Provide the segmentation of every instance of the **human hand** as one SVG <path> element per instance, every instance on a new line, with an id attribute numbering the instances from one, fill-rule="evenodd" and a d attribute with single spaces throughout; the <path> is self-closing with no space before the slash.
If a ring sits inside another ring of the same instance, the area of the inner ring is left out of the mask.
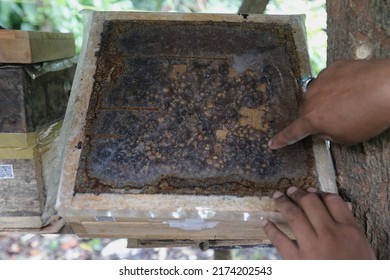
<path id="1" fill-rule="evenodd" d="M 285 218 L 296 238 L 297 244 L 291 240 L 270 221 L 264 219 L 263 229 L 270 240 L 284 259 L 375 259 L 375 256 L 365 237 L 360 231 L 354 218 L 346 203 L 337 194 L 325 193 L 310 187 L 307 191 L 294 187 L 290 187 L 287 191 L 287 196 L 279 191 L 274 194 L 275 203 L 277 208 Z"/>
<path id="2" fill-rule="evenodd" d="M 332 64 L 320 73 L 317 79 L 310 83 L 309 88 L 305 94 L 299 117 L 271 139 L 269 145 L 270 149 L 278 149 L 296 142 L 310 135 L 316 135 L 324 139 L 343 144 L 352 145 L 369 139 L 379 134 L 390 127 L 390 58 L 380 60 L 339 61 Z"/>

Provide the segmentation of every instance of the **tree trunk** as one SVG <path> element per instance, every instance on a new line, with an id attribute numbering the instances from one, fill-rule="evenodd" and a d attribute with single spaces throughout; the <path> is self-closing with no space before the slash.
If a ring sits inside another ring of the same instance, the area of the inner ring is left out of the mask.
<path id="1" fill-rule="evenodd" d="M 390 259 L 390 208 L 389 204 L 390 194 L 390 132 L 388 131 L 380 136 L 362 144 L 349 147 L 338 145 L 332 145 L 332 153 L 335 163 L 339 192 L 345 199 L 352 202 L 355 215 L 375 251 L 378 258 L 383 259 Z M 360 1 L 346 0 L 342 1 L 336 0 L 327 0 L 328 24 L 328 64 L 338 59 L 370 59 L 381 58 L 390 56 L 390 2 L 385 0 L 374 0 Z"/>
<path id="2" fill-rule="evenodd" d="M 238 12 L 240 14 L 263 14 L 267 5 L 269 1 L 270 0 L 243 0 Z"/>

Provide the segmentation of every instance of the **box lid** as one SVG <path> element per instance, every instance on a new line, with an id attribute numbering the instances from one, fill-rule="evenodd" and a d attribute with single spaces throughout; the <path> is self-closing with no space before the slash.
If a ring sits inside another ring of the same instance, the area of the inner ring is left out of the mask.
<path id="1" fill-rule="evenodd" d="M 0 30 L 0 63 L 34 63 L 59 59 L 67 58 L 75 56 L 75 46 L 73 34 L 68 33 L 45 32 L 14 30 Z"/>

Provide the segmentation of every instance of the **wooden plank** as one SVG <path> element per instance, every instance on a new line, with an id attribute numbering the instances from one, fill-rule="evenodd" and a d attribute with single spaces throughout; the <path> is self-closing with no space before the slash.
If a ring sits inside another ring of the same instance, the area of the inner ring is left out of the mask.
<path id="1" fill-rule="evenodd" d="M 166 239 L 185 240 L 237 240 L 237 244 L 242 240 L 249 239 L 258 240 L 262 240 L 263 243 L 267 243 L 267 238 L 261 228 L 261 217 L 255 213 L 247 213 L 248 217 L 244 219 L 239 211 L 228 211 L 224 215 L 220 213 L 214 217 L 206 219 L 185 217 L 181 218 L 177 218 L 161 217 L 152 219 L 139 217 L 137 218 L 115 217 L 111 217 L 104 222 L 93 221 L 88 217 L 70 218 L 71 223 L 77 224 L 81 227 L 76 232 L 81 236 L 85 237 L 90 236 L 116 238 L 123 237 L 147 240 L 147 239 L 162 240 Z M 283 231 L 284 231 L 293 239 L 293 236 L 284 222 L 280 215 L 275 214 L 270 213 L 264 213 L 265 217 L 272 218 Z M 217 213 L 219 209 L 215 209 Z"/>
<path id="2" fill-rule="evenodd" d="M 33 217 L 32 220 L 39 219 L 36 222 L 37 226 L 22 228 L 19 226 L 26 224 L 31 224 L 31 222 L 22 219 L 30 219 L 27 217 L 24 218 L 20 217 L 20 220 L 16 219 L 10 222 L 10 227 L 6 227 L 3 229 L 1 229 L 1 234 L 22 233 L 45 234 L 53 234 L 58 233 L 64 229 L 66 229 L 65 224 L 65 220 L 59 217 L 53 216 L 50 221 L 42 227 L 41 221 L 39 217 Z M 71 234 L 71 231 L 64 231 L 63 233 L 67 234 Z"/>
<path id="3" fill-rule="evenodd" d="M 0 30 L 0 63 L 34 63 L 53 60 L 66 58 L 75 56 L 75 46 L 73 34 L 69 33 L 40 32 L 32 31 L 8 30 Z"/>
<path id="4" fill-rule="evenodd" d="M 268 245 L 263 240 L 258 239 L 250 240 L 245 240 L 241 239 L 233 240 L 190 240 L 186 239 L 182 240 L 178 239 L 148 239 L 144 240 L 140 239 L 128 239 L 127 248 L 148 248 L 181 247 L 198 247 L 202 250 L 227 248 L 228 249 L 248 247 L 263 247 Z"/>

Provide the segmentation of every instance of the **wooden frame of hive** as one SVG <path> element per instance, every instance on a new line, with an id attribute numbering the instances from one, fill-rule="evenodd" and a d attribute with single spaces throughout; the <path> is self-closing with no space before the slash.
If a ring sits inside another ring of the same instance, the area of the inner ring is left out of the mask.
<path id="1" fill-rule="evenodd" d="M 97 61 L 95 51 L 99 49 L 103 23 L 110 20 L 177 21 L 214 22 L 227 22 L 240 23 L 253 22 L 291 25 L 295 42 L 300 60 L 299 70 L 302 79 L 311 74 L 306 46 L 304 27 L 301 16 L 274 16 L 254 15 L 244 16 L 238 15 L 136 13 L 116 12 L 88 12 L 85 16 L 84 42 L 63 127 L 59 146 L 58 169 L 59 177 L 52 183 L 61 185 L 57 201 L 57 209 L 79 236 L 108 237 L 125 237 L 136 240 L 233 240 L 235 244 L 248 243 L 243 240 L 257 240 L 259 244 L 268 242 L 261 228 L 261 220 L 265 217 L 276 222 L 289 236 L 293 236 L 280 214 L 276 211 L 270 195 L 236 197 L 232 195 L 197 195 L 104 193 L 96 194 L 75 192 L 76 175 L 78 171 L 83 142 L 85 143 L 85 129 L 87 112 L 90 101 Z M 315 161 L 314 167 L 319 189 L 330 192 L 337 192 L 333 167 L 326 143 L 318 139 L 313 139 L 311 145 Z"/>

